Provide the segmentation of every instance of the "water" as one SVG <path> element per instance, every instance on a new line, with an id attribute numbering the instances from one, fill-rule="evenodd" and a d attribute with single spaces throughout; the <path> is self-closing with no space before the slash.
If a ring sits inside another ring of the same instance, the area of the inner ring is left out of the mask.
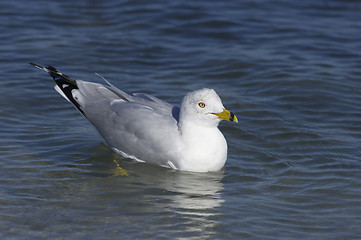
<path id="1" fill-rule="evenodd" d="M 0 2 L 0 68 L 1 72 L 0 91 L 0 239 L 299 239 L 361 239 L 361 198 L 361 133 L 361 4 L 357 1 L 227 1 L 223 2 L 199 1 L 31 1 L 18 0 Z M 178 105 L 186 92 L 203 87 L 213 87 L 222 98 L 225 106 L 237 114 L 240 124 L 222 123 L 220 127 L 228 140 L 229 154 L 225 168 L 221 172 L 200 174 L 175 171 L 116 157 L 102 142 L 93 129 L 74 108 L 52 89 L 53 83 L 46 74 L 28 65 L 29 61 L 44 65 L 52 64 L 73 78 L 102 82 L 93 72 L 98 72 L 117 86 L 131 92 L 146 92 Z M 114 175 L 116 167 L 114 158 L 129 176 Z"/>

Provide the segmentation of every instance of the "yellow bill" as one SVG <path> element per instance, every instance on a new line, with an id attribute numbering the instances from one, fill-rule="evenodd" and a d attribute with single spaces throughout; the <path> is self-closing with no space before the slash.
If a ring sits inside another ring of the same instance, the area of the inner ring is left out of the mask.
<path id="1" fill-rule="evenodd" d="M 218 118 L 229 121 L 238 123 L 238 120 L 235 114 L 231 112 L 230 111 L 223 108 L 223 111 L 219 113 L 211 113 L 213 114 L 217 116 L 218 116 Z"/>

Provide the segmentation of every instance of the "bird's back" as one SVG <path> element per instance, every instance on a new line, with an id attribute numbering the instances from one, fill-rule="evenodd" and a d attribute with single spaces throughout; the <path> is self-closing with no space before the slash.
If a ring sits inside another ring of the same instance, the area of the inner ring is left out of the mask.
<path id="1" fill-rule="evenodd" d="M 179 140 L 179 135 L 177 122 L 177 118 L 179 109 L 166 102 L 152 96 L 143 94 L 138 94 L 130 95 L 111 85 L 107 86 L 100 84 L 82 81 L 77 80 L 78 90 L 73 90 L 74 98 L 77 100 L 85 116 L 95 127 L 108 145 L 115 150 L 135 159 L 145 161 L 159 165 L 168 166 L 168 162 L 176 162 L 173 160 L 177 155 L 182 147 Z"/>

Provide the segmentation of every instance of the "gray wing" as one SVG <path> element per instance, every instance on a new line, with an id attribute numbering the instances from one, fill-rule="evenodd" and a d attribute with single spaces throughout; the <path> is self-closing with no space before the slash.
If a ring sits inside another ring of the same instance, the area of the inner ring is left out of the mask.
<path id="1" fill-rule="evenodd" d="M 168 103 L 152 96 L 144 94 L 138 94 L 130 95 L 111 85 L 109 86 L 81 81 L 77 81 L 79 90 L 73 90 L 73 94 L 81 106 L 87 119 L 93 124 L 109 146 L 141 160 L 154 163 L 160 165 L 167 165 L 168 161 L 174 162 L 173 159 L 175 159 L 182 146 L 179 135 L 177 121 L 178 120 L 179 108 L 175 107 Z"/>
<path id="2" fill-rule="evenodd" d="M 55 90 L 71 103 L 93 124 L 109 146 L 117 150 L 141 160 L 145 160 L 160 165 L 171 165 L 167 162 L 172 162 L 172 167 L 178 167 L 176 163 L 179 158 L 179 153 L 182 147 L 177 125 L 179 113 L 179 108 L 174 107 L 170 104 L 150 95 L 144 94 L 138 94 L 130 95 L 114 86 L 104 79 L 109 85 L 104 85 L 96 83 L 87 82 L 79 80 L 75 81 L 62 73 L 52 66 L 47 66 L 43 67 L 33 63 L 30 64 L 50 74 L 56 83 Z"/>
<path id="3" fill-rule="evenodd" d="M 100 84 L 94 83 L 78 80 L 77 85 L 81 94 L 88 99 L 82 104 L 84 105 L 93 101 L 96 101 L 100 99 L 115 100 L 123 100 L 126 102 L 130 102 L 137 103 L 144 106 L 148 106 L 158 113 L 166 116 L 170 115 L 178 121 L 179 113 L 179 108 L 172 105 L 160 99 L 148 94 L 140 93 L 135 93 L 131 95 L 117 88 L 113 85 L 107 81 L 108 87 Z"/>

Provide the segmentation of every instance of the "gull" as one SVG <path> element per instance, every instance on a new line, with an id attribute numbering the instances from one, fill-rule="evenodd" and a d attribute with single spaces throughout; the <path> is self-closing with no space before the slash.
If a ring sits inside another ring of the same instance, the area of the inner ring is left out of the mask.
<path id="1" fill-rule="evenodd" d="M 238 123 L 237 117 L 231 112 L 225 109 L 220 98 L 213 89 L 204 88 L 186 94 L 180 106 L 177 107 L 151 95 L 138 93 L 129 94 L 119 89 L 103 78 L 106 84 L 102 84 L 79 80 L 74 80 L 63 74 L 51 66 L 43 67 L 34 63 L 30 64 L 50 74 L 56 84 L 55 89 L 58 93 L 75 106 L 78 111 L 93 125 L 102 137 L 105 143 L 116 153 L 128 158 L 178 170 L 198 172 L 218 171 L 224 167 L 227 157 L 227 142 L 218 127 L 221 120 L 225 120 Z"/>

